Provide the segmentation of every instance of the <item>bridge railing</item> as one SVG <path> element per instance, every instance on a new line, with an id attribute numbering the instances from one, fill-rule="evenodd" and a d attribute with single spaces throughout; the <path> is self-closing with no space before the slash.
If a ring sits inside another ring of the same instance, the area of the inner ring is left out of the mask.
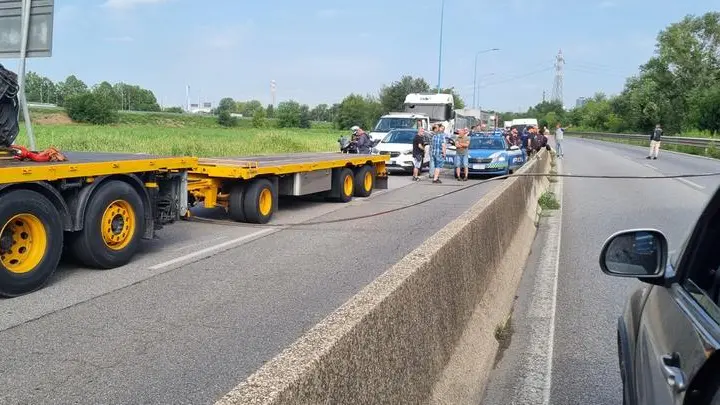
<path id="1" fill-rule="evenodd" d="M 661 138 L 661 142 L 665 144 L 692 146 L 703 148 L 716 148 L 720 147 L 720 138 L 698 138 L 692 137 L 670 136 L 665 135 Z M 606 138 L 622 139 L 627 140 L 646 141 L 649 143 L 650 138 L 649 135 L 641 134 L 625 134 L 611 133 L 585 132 L 567 131 L 566 135 L 570 136 L 593 139 Z"/>

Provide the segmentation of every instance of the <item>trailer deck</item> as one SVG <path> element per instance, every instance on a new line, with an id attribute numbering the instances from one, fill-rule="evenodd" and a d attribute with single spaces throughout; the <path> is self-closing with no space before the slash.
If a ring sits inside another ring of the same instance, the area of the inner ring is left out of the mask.
<path id="1" fill-rule="evenodd" d="M 232 158 L 200 158 L 196 169 L 191 170 L 190 174 L 200 174 L 218 178 L 249 179 L 259 175 L 282 175 L 341 167 L 347 165 L 356 165 L 384 163 L 388 161 L 389 157 L 380 155 L 366 155 L 346 154 L 335 152 L 327 153 L 304 153 L 262 156 L 256 156 Z M 385 176 L 384 172 L 379 175 Z"/>
<path id="2" fill-rule="evenodd" d="M 84 177 L 91 177 L 116 174 L 178 170 L 187 170 L 197 167 L 199 158 L 191 157 L 166 157 L 146 154 L 120 153 L 74 152 L 63 152 L 68 160 L 61 162 L 32 162 L 6 158 L 0 159 L 0 184 L 15 183 L 35 181 L 48 181 Z"/>

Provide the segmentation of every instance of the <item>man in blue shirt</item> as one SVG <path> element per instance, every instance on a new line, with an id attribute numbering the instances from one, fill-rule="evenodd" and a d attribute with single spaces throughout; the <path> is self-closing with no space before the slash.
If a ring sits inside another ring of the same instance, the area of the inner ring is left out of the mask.
<path id="1" fill-rule="evenodd" d="M 441 183 L 441 180 L 439 178 L 440 173 L 440 169 L 444 164 L 446 153 L 447 144 L 445 136 L 445 130 L 444 126 L 440 125 L 437 132 L 433 135 L 432 139 L 431 156 L 430 158 L 434 165 L 434 174 L 433 183 Z"/>

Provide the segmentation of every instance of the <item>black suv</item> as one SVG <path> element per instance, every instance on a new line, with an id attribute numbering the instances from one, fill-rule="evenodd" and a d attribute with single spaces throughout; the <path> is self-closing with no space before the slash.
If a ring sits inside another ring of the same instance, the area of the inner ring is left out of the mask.
<path id="1" fill-rule="evenodd" d="M 623 384 L 624 404 L 651 404 L 655 405 L 676 404 L 705 404 L 720 405 L 720 284 L 720 187 L 707 205 L 674 260 L 668 260 L 668 243 L 663 233 L 653 229 L 636 229 L 615 233 L 605 242 L 600 255 L 600 266 L 603 272 L 612 276 L 637 278 L 646 284 L 631 295 L 623 315 L 619 317 L 617 333 L 619 364 Z"/>

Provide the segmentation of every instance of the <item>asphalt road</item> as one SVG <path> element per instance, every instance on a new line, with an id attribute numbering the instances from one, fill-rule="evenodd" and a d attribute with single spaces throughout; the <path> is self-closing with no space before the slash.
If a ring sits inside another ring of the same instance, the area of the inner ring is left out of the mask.
<path id="1" fill-rule="evenodd" d="M 565 178 L 562 183 L 563 193 L 562 213 L 542 221 L 525 274 L 520 286 L 512 323 L 514 332 L 510 345 L 495 368 L 483 404 L 576 404 L 580 403 L 609 404 L 622 404 L 621 380 L 618 369 L 616 341 L 616 322 L 630 293 L 641 284 L 638 280 L 614 278 L 601 273 L 597 262 L 604 240 L 613 233 L 627 228 L 648 227 L 660 229 L 668 237 L 671 251 L 679 247 L 707 201 L 720 183 L 720 176 L 688 179 L 633 180 Z M 720 172 L 720 161 L 670 153 L 662 151 L 658 160 L 646 160 L 647 149 L 638 147 L 572 138 L 565 140 L 563 147 L 566 154 L 559 167 L 564 174 L 652 175 L 667 174 Z M 554 238 L 559 241 L 559 256 L 556 252 Z M 538 314 L 538 310 L 547 312 L 545 316 Z"/>
<path id="2" fill-rule="evenodd" d="M 160 230 L 159 239 L 143 245 L 143 251 L 130 265 L 107 271 L 88 270 L 66 263 L 46 288 L 26 296 L 0 301 L 0 403 L 64 404 L 69 403 L 123 403 L 198 404 L 214 402 L 423 241 L 467 209 L 496 183 L 487 183 L 393 214 L 340 223 L 284 228 L 273 228 L 181 222 Z M 294 201 L 283 203 L 274 222 L 283 224 L 351 217 L 391 209 L 472 184 L 446 179 L 442 185 L 431 184 L 427 179 L 415 184 L 405 175 L 390 177 L 391 190 L 346 204 Z"/>

